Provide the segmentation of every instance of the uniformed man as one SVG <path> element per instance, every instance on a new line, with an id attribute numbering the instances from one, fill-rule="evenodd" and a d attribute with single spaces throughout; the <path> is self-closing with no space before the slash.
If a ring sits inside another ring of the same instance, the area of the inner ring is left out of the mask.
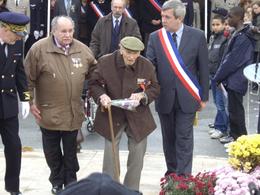
<path id="1" fill-rule="evenodd" d="M 5 188 L 12 195 L 20 195 L 19 186 L 19 179 L 21 164 L 21 142 L 18 133 L 18 105 L 17 92 L 19 96 L 22 105 L 22 115 L 25 119 L 29 113 L 29 96 L 25 73 L 23 66 L 22 39 L 26 33 L 26 25 L 29 21 L 29 18 L 23 14 L 11 12 L 2 12 L 0 15 L 0 134 L 5 148 L 4 150 L 6 161 Z"/>

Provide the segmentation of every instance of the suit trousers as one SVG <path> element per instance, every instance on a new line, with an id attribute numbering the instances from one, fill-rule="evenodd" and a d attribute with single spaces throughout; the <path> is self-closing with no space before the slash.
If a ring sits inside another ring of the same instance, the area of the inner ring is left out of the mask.
<path id="1" fill-rule="evenodd" d="M 184 113 L 181 109 L 177 99 L 177 94 L 176 96 L 173 108 L 170 113 L 164 114 L 158 113 L 160 120 L 162 132 L 163 143 L 163 147 L 167 168 L 165 175 L 167 175 L 171 173 L 175 173 L 180 175 L 191 174 L 192 169 L 193 147 L 194 143 L 193 136 L 193 124 L 195 117 L 195 113 Z"/>
<path id="2" fill-rule="evenodd" d="M 77 143 L 76 139 L 78 131 L 77 130 L 71 131 L 63 131 L 49 130 L 41 127 L 42 135 L 43 148 L 46 160 L 51 172 L 50 175 L 49 180 L 53 186 L 62 186 L 62 185 L 66 186 L 71 183 L 77 180 L 76 172 L 79 170 L 79 165 L 77 157 Z M 62 147 L 60 146 L 62 141 Z"/>
<path id="3" fill-rule="evenodd" d="M 131 134 L 130 130 L 129 129 L 128 124 L 125 124 L 120 130 L 116 136 L 115 138 L 116 154 L 116 158 L 119 163 L 119 167 L 120 166 L 119 155 L 119 146 L 120 142 L 123 132 L 127 132 L 126 133 L 128 140 L 128 148 L 129 152 L 127 162 L 127 171 L 124 180 L 123 184 L 129 188 L 135 190 L 139 191 L 139 187 L 140 183 L 141 173 L 143 166 L 144 155 L 145 155 L 147 144 L 147 138 L 145 138 L 141 141 L 137 143 Z M 105 139 L 105 145 L 103 163 L 103 173 L 109 174 L 112 178 L 116 179 L 115 175 L 114 174 L 114 161 L 112 149 L 112 142 L 109 140 Z"/>
<path id="4" fill-rule="evenodd" d="M 19 178 L 21 166 L 21 143 L 18 132 L 19 128 L 18 116 L 17 116 L 6 119 L 0 119 L 0 132 L 2 140 L 4 147 L 4 153 L 6 161 L 5 183 L 5 189 L 8 191 L 12 191 L 16 192 L 19 191 Z"/>
<path id="5" fill-rule="evenodd" d="M 235 140 L 242 135 L 247 135 L 247 132 L 245 122 L 245 113 L 243 103 L 243 95 L 234 91 L 230 89 L 227 90 L 228 94 L 228 110 L 229 114 L 230 130 L 230 134 Z"/>

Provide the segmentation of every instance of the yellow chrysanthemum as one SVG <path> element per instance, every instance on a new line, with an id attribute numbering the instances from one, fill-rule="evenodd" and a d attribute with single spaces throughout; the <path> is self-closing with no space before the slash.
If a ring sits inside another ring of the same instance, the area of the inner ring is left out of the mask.
<path id="1" fill-rule="evenodd" d="M 260 165 L 260 134 L 252 134 L 250 135 L 244 135 L 238 138 L 236 141 L 229 145 L 229 162 L 234 168 L 248 172 L 257 166 Z"/>

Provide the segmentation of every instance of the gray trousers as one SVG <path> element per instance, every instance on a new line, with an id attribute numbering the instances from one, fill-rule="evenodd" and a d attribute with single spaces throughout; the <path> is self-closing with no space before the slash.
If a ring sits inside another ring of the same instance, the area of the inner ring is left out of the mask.
<path id="1" fill-rule="evenodd" d="M 119 154 L 119 145 L 123 132 L 126 132 L 126 134 L 128 138 L 128 149 L 129 151 L 127 163 L 127 171 L 124 180 L 123 184 L 129 188 L 135 190 L 139 191 L 139 189 L 141 173 L 143 166 L 143 161 L 146 150 L 147 142 L 147 138 L 144 138 L 141 142 L 137 143 L 134 139 L 129 130 L 127 123 L 120 129 L 120 130 L 118 134 L 116 135 L 115 139 L 116 153 L 116 157 L 118 161 L 120 167 Z M 109 174 L 112 178 L 116 178 L 114 174 L 114 164 L 112 148 L 112 142 L 106 139 L 105 140 L 105 145 L 103 163 L 103 173 Z"/>

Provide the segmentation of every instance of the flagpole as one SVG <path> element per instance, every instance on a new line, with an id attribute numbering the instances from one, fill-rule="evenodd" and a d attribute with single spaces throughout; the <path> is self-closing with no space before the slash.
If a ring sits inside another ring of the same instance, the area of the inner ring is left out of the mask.
<path id="1" fill-rule="evenodd" d="M 47 38 L 49 36 L 50 32 L 50 16 L 51 18 L 50 14 L 51 6 L 51 2 L 50 1 L 52 0 L 46 0 L 48 1 L 47 8 Z"/>
<path id="2" fill-rule="evenodd" d="M 208 27 L 207 29 L 208 23 L 208 13 L 207 15 L 208 11 L 208 0 L 203 1 L 205 2 L 204 11 L 204 15 L 205 13 L 204 18 L 204 30 L 206 38 L 207 38 L 208 34 Z"/>

